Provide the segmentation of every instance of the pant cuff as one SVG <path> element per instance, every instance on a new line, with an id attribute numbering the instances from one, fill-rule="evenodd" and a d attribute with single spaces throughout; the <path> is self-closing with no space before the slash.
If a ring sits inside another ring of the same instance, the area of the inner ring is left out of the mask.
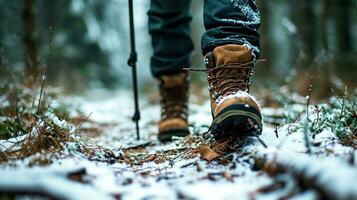
<path id="1" fill-rule="evenodd" d="M 214 50 L 216 47 L 228 44 L 246 45 L 252 49 L 253 56 L 256 58 L 258 58 L 260 54 L 260 48 L 251 44 L 250 42 L 245 39 L 223 39 L 221 40 L 213 40 L 207 43 L 202 45 L 202 53 L 204 57 L 207 53 L 208 53 Z"/>

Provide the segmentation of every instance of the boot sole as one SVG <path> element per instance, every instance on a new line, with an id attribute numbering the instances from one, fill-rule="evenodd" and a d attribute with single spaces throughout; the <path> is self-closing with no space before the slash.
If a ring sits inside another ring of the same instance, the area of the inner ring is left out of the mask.
<path id="1" fill-rule="evenodd" d="M 175 129 L 173 130 L 172 130 L 161 132 L 158 134 L 158 139 L 162 142 L 167 142 L 172 140 L 172 137 L 185 137 L 189 135 L 190 133 L 188 129 Z"/>
<path id="2" fill-rule="evenodd" d="M 260 112 L 256 109 L 250 106 L 248 107 L 242 104 L 236 104 L 227 107 L 220 112 L 214 119 L 211 126 L 211 132 L 213 136 L 217 139 L 221 139 L 233 137 L 258 136 L 262 133 L 262 117 Z"/>

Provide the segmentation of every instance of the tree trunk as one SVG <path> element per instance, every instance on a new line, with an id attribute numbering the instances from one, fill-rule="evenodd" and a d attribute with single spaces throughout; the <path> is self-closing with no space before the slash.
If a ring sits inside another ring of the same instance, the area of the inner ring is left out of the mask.
<path id="1" fill-rule="evenodd" d="M 263 22 L 260 29 L 260 32 L 263 37 L 261 37 L 261 46 L 262 52 L 261 57 L 263 58 L 267 58 L 269 62 L 266 62 L 259 65 L 264 66 L 260 69 L 264 75 L 269 75 L 273 72 L 272 69 L 272 61 L 274 60 L 270 60 L 275 56 L 273 56 L 274 52 L 272 47 L 271 44 L 272 38 L 270 33 L 271 27 L 270 20 L 271 10 L 269 9 L 269 5 L 270 1 L 268 0 L 263 0 L 257 2 L 260 9 L 262 21 Z"/>
<path id="2" fill-rule="evenodd" d="M 303 0 L 301 3 L 301 7 L 300 7 L 298 15 L 301 14 L 301 17 L 299 17 L 299 21 L 301 29 L 301 38 L 305 48 L 304 49 L 306 57 L 305 59 L 304 66 L 301 67 L 304 69 L 308 69 L 313 61 L 313 60 L 316 55 L 315 49 L 316 39 L 316 15 L 315 17 L 313 6 L 314 8 L 314 4 L 315 3 L 310 0 Z"/>
<path id="3" fill-rule="evenodd" d="M 315 1 L 307 0 L 303 0 L 298 3 L 295 2 L 291 3 L 293 13 L 293 18 L 298 27 L 298 31 L 297 36 L 299 40 L 298 43 L 299 57 L 297 61 L 297 72 L 291 85 L 290 86 L 292 90 L 297 92 L 301 95 L 306 95 L 311 84 L 310 78 L 313 74 L 313 69 L 315 66 L 314 59 L 316 55 L 315 47 L 318 41 L 317 39 L 316 16 L 314 12 L 314 7 Z"/>
<path id="4" fill-rule="evenodd" d="M 320 0 L 319 15 L 321 38 L 321 46 L 320 53 L 321 60 L 316 63 L 315 67 L 313 67 L 313 74 L 315 78 L 314 82 L 315 88 L 319 88 L 317 90 L 315 89 L 313 93 L 316 98 L 320 99 L 324 98 L 329 97 L 330 91 L 333 86 L 331 78 L 331 57 L 330 53 L 328 37 L 327 22 L 327 13 L 329 5 L 329 0 Z"/>
<path id="5" fill-rule="evenodd" d="M 24 34 L 23 38 L 25 49 L 25 57 L 26 77 L 27 81 L 26 82 L 31 85 L 36 81 L 39 74 L 39 66 L 36 41 L 36 36 L 35 38 L 36 30 L 36 17 L 34 7 L 34 0 L 23 0 L 23 6 L 22 15 L 24 26 Z"/>
<path id="6" fill-rule="evenodd" d="M 339 53 L 343 53 L 351 51 L 352 47 L 351 43 L 351 39 L 350 18 L 350 7 L 352 7 L 351 2 L 350 0 L 338 0 L 335 5 L 336 5 L 337 9 L 336 8 L 337 14 L 336 22 L 337 42 L 337 46 Z"/>

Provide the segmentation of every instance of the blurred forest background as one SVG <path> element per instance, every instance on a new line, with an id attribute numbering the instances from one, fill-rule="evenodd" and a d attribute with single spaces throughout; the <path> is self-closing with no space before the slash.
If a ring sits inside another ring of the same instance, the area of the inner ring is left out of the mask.
<path id="1" fill-rule="evenodd" d="M 0 81 L 22 79 L 30 79 L 29 74 L 43 73 L 44 66 L 48 66 L 47 76 L 49 85 L 64 87 L 66 92 L 79 92 L 89 88 L 103 87 L 113 89 L 129 88 L 131 84 L 130 68 L 126 65 L 129 52 L 128 8 L 126 0 L 0 0 Z M 256 65 L 255 90 L 266 91 L 288 84 L 291 90 L 306 94 L 311 82 L 310 76 L 313 76 L 314 97 L 321 98 L 331 95 L 331 87 L 342 90 L 346 84 L 351 92 L 356 89 L 357 83 L 357 0 L 258 0 L 262 18 L 261 35 L 262 57 L 269 61 Z M 150 4 L 150 0 L 134 0 L 136 34 L 139 60 L 138 64 L 139 82 L 143 89 L 155 83 L 150 74 L 149 63 L 152 52 L 150 39 L 147 28 L 147 12 Z M 199 44 L 201 35 L 204 30 L 202 19 L 203 0 L 195 0 L 191 2 L 193 19 L 192 26 L 192 33 L 196 49 L 192 57 L 192 66 L 203 66 L 202 57 Z M 195 85 L 199 87 L 205 87 L 205 74 L 193 74 Z"/>

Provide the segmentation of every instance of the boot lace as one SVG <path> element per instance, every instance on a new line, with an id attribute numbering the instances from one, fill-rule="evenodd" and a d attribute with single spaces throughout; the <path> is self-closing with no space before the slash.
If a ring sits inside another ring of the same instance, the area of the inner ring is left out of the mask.
<path id="1" fill-rule="evenodd" d="M 251 84 L 251 78 L 254 74 L 253 65 L 257 63 L 265 61 L 266 60 L 255 60 L 250 62 L 244 63 L 230 63 L 222 65 L 217 66 L 212 68 L 205 69 L 189 68 L 185 68 L 185 70 L 195 71 L 202 72 L 206 72 L 207 76 L 208 84 L 209 84 L 208 88 L 213 99 L 217 102 L 225 96 L 236 93 L 238 91 L 243 91 L 248 92 Z"/>

